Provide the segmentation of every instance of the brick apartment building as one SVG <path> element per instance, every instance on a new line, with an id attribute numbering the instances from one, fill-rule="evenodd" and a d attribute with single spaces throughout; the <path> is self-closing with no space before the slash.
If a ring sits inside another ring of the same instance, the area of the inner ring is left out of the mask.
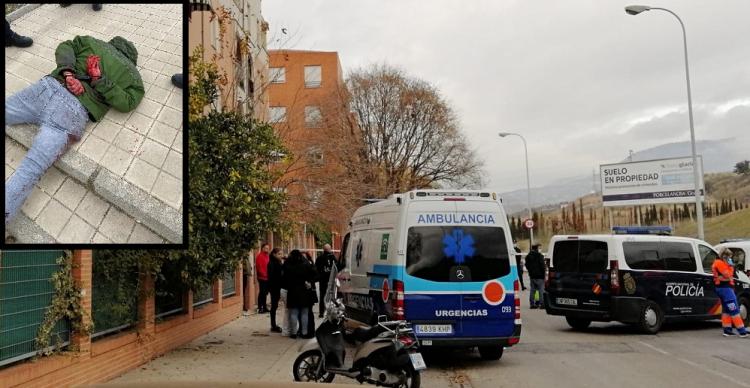
<path id="1" fill-rule="evenodd" d="M 282 179 L 290 199 L 290 209 L 300 211 L 295 220 L 301 225 L 292 242 L 293 248 L 313 248 L 314 243 L 310 234 L 305 232 L 305 225 L 315 221 L 314 217 L 316 204 L 325 202 L 332 182 L 325 178 L 333 176 L 338 169 L 344 168 L 332 157 L 335 153 L 347 151 L 334 148 L 333 142 L 343 134 L 339 125 L 345 96 L 345 86 L 341 64 L 337 52 L 304 51 L 298 50 L 270 50 L 269 55 L 269 119 L 288 148 L 294 156 L 290 167 Z M 341 233 L 346 224 L 344 220 L 328 225 L 334 233 L 334 248 L 339 249 Z"/>

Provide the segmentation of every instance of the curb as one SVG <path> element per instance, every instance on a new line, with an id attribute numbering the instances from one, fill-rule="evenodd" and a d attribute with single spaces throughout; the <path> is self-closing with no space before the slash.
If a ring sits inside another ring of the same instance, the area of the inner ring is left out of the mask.
<path id="1" fill-rule="evenodd" d="M 182 231 L 183 218 L 181 213 L 153 197 L 141 189 L 108 171 L 77 151 L 70 149 L 58 160 L 53 165 L 111 203 L 136 219 L 136 221 L 143 224 L 172 243 L 179 244 L 183 242 Z M 28 149 L 32 143 L 34 131 L 30 125 L 6 126 L 6 135 Z"/>
<path id="2" fill-rule="evenodd" d="M 25 241 L 22 243 L 17 244 L 24 244 L 28 243 L 35 244 L 56 244 L 56 239 L 43 230 L 40 226 L 35 223 L 27 216 L 21 212 L 19 212 L 13 221 L 8 226 L 6 230 L 6 235 L 9 234 L 15 237 L 17 241 Z"/>
<path id="3" fill-rule="evenodd" d="M 31 11 L 39 7 L 44 4 L 26 4 L 20 8 L 6 15 L 5 16 L 9 23 L 25 15 Z"/>

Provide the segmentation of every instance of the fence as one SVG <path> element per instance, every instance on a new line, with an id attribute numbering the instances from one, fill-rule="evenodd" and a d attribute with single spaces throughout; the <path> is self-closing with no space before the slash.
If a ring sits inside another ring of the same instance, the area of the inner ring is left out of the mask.
<path id="1" fill-rule="evenodd" d="M 168 264 L 163 266 L 160 274 L 155 283 L 155 318 L 160 319 L 169 316 L 186 312 L 183 301 L 184 289 L 179 270 L 171 265 Z"/>
<path id="2" fill-rule="evenodd" d="M 211 284 L 210 284 L 203 288 L 204 289 L 195 290 L 194 293 L 193 303 L 193 307 L 199 307 L 212 302 L 213 300 L 213 288 Z"/>
<path id="3" fill-rule="evenodd" d="M 135 324 L 138 318 L 137 312 L 138 308 L 138 269 L 136 265 L 125 273 L 109 273 L 101 260 L 97 260 L 97 257 L 105 253 L 98 251 L 93 251 L 92 276 L 92 317 L 94 328 L 92 339 L 118 332 Z"/>
<path id="4" fill-rule="evenodd" d="M 224 276 L 223 281 L 222 297 L 227 297 L 236 294 L 235 283 L 235 279 L 236 271 L 232 271 L 232 272 Z"/>
<path id="5" fill-rule="evenodd" d="M 60 268 L 56 260 L 64 254 L 64 251 L 0 251 L 0 366 L 34 356 L 37 351 L 35 343 L 39 326 L 42 324 L 47 309 L 50 305 L 55 291 L 51 279 L 53 274 Z M 58 321 L 52 331 L 52 343 L 58 343 L 63 346 L 69 344 L 70 332 L 68 321 Z"/>

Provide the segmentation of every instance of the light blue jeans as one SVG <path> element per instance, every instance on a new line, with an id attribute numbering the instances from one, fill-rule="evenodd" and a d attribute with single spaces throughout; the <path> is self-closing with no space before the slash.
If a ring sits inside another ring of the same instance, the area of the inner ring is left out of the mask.
<path id="1" fill-rule="evenodd" d="M 88 120 L 88 113 L 79 100 L 54 78 L 48 76 L 7 98 L 5 107 L 6 125 L 28 123 L 40 125 L 39 131 L 33 140 L 32 145 L 24 159 L 5 185 L 5 225 L 7 226 L 16 215 L 35 185 L 48 169 L 66 150 L 68 145 L 80 140 Z"/>
<path id="2" fill-rule="evenodd" d="M 296 335 L 299 330 L 304 337 L 308 334 L 307 330 L 308 324 L 308 309 L 310 309 L 306 307 L 304 308 L 289 308 L 289 325 L 290 335 Z"/>

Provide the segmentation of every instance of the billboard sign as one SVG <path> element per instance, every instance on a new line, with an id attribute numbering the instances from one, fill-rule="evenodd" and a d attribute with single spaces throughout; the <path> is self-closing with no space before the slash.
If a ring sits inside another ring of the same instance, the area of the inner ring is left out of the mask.
<path id="1" fill-rule="evenodd" d="M 693 157 L 676 158 L 623 163 L 600 165 L 600 174 L 603 206 L 623 206 L 674 203 L 690 203 L 695 201 L 694 192 Z M 704 199 L 703 171 L 702 158 L 698 156 L 698 165 L 701 200 Z"/>

